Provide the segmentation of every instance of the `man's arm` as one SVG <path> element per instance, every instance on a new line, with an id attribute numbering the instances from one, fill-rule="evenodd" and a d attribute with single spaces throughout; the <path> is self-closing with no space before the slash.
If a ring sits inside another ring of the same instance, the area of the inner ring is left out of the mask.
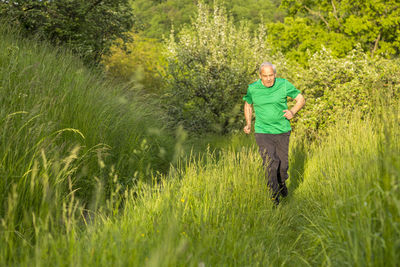
<path id="1" fill-rule="evenodd" d="M 252 105 L 245 101 L 244 110 L 244 114 L 246 122 L 246 125 L 243 130 L 244 130 L 245 133 L 248 134 L 251 132 L 252 113 Z"/>
<path id="2" fill-rule="evenodd" d="M 295 114 L 305 105 L 305 101 L 304 97 L 300 94 L 298 94 L 294 100 L 296 101 L 296 104 L 289 110 L 284 110 L 285 114 L 283 116 L 287 118 L 288 120 L 292 119 Z"/>

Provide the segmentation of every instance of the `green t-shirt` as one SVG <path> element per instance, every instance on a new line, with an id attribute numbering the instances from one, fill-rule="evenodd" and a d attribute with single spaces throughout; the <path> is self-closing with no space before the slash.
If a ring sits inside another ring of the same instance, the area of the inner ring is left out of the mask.
<path id="1" fill-rule="evenodd" d="M 289 119 L 285 119 L 283 110 L 288 109 L 287 102 L 287 96 L 294 98 L 301 92 L 293 86 L 290 82 L 282 78 L 276 78 L 273 87 L 267 87 L 263 85 L 260 79 L 257 81 L 249 85 L 246 96 L 242 97 L 246 102 L 253 105 L 255 112 L 256 119 L 255 124 L 255 132 L 259 133 L 276 134 L 285 133 L 291 130 Z"/>

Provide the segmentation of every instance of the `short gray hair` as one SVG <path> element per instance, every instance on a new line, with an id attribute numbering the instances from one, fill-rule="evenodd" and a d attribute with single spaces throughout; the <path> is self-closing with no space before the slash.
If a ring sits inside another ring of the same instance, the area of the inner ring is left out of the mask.
<path id="1" fill-rule="evenodd" d="M 261 72 L 263 67 L 267 67 L 268 66 L 272 67 L 272 68 L 274 72 L 275 75 L 276 73 L 276 69 L 275 65 L 269 62 L 264 62 L 260 65 L 259 72 L 260 74 Z"/>

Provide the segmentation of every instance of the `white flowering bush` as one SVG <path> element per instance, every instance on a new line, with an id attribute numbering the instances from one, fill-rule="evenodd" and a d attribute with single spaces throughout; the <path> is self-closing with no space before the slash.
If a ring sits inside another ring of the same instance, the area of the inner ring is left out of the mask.
<path id="1" fill-rule="evenodd" d="M 176 120 L 182 123 L 186 129 L 200 133 L 207 132 L 226 133 L 238 128 L 243 122 L 242 107 L 243 103 L 242 98 L 245 93 L 249 84 L 255 81 L 259 65 L 264 59 L 268 59 L 268 50 L 266 42 L 266 34 L 263 28 L 253 35 L 247 26 L 243 24 L 239 27 L 235 27 L 232 21 L 227 15 L 224 9 L 218 5 L 214 6 L 213 11 L 209 11 L 206 5 L 199 3 L 198 8 L 198 15 L 193 21 L 191 26 L 181 31 L 178 35 L 172 34 L 167 44 L 168 48 L 168 66 L 167 75 L 164 77 L 168 88 L 166 98 L 170 115 Z"/>

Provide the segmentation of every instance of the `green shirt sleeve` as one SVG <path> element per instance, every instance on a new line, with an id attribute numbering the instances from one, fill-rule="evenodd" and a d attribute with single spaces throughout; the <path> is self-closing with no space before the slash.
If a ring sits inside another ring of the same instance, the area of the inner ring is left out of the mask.
<path id="1" fill-rule="evenodd" d="M 285 86 L 286 90 L 286 95 L 294 99 L 295 98 L 296 98 L 299 93 L 300 95 L 300 91 L 299 90 L 295 88 L 295 86 L 288 81 L 286 80 Z"/>
<path id="2" fill-rule="evenodd" d="M 247 90 L 247 94 L 243 97 L 243 100 L 247 102 L 248 104 L 252 104 L 253 102 L 251 94 L 250 85 Z"/>

